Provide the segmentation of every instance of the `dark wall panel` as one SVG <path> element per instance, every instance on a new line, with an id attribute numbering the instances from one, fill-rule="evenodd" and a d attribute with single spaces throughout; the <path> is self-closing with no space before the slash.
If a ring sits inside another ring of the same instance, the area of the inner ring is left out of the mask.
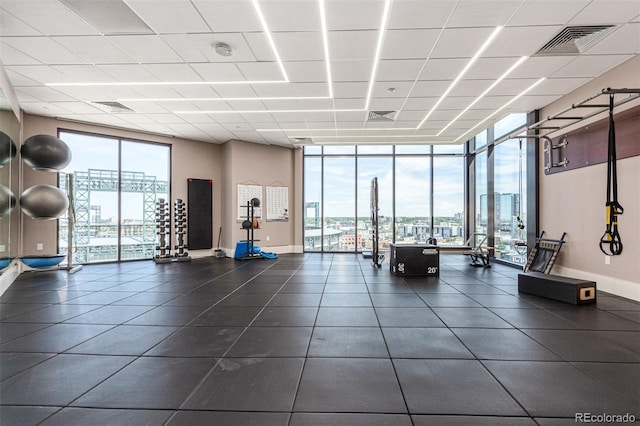
<path id="1" fill-rule="evenodd" d="M 187 245 L 189 250 L 202 249 L 208 249 L 212 248 L 212 181 L 208 180 L 188 178 L 188 207 L 187 211 L 188 219 L 188 226 Z"/>

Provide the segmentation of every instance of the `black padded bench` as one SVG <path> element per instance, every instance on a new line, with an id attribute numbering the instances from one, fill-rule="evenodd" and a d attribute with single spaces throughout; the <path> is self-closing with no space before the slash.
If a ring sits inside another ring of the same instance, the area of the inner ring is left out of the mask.
<path id="1" fill-rule="evenodd" d="M 576 305 L 596 303 L 596 282 L 570 278 L 536 272 L 523 273 L 518 275 L 518 291 L 522 293 L 534 295 L 556 300 Z"/>

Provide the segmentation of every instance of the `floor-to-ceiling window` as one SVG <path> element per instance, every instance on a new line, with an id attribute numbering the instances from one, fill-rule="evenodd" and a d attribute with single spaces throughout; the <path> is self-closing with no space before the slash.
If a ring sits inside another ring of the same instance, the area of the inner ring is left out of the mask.
<path id="1" fill-rule="evenodd" d="M 358 146 L 315 146 L 305 147 L 304 156 L 304 247 L 306 251 L 329 251 L 358 252 L 372 248 L 372 230 L 370 192 L 372 179 L 377 177 L 379 198 L 378 207 L 378 222 L 379 249 L 383 250 L 393 243 L 425 243 L 429 237 L 434 237 L 443 245 L 460 245 L 464 243 L 465 208 L 464 203 L 464 153 L 462 145 L 433 148 L 427 145 L 415 145 L 397 146 L 386 145 L 372 146 L 362 145 Z"/>
<path id="2" fill-rule="evenodd" d="M 72 160 L 60 176 L 60 185 L 66 188 L 73 200 L 74 211 L 73 244 L 73 263 L 85 263 L 153 258 L 156 243 L 155 216 L 156 201 L 163 198 L 168 200 L 169 188 L 170 146 L 118 139 L 112 137 L 66 131 L 60 131 L 58 136 L 68 144 L 72 152 Z M 68 222 L 66 217 L 59 221 L 58 229 L 59 241 L 59 252 L 64 253 L 68 250 Z M 71 192 L 67 187 L 67 174 L 71 176 Z"/>

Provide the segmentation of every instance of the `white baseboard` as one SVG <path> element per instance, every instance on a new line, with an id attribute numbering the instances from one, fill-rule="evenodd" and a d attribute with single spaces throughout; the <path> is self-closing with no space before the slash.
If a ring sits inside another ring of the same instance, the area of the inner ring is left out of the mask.
<path id="1" fill-rule="evenodd" d="M 6 291 L 20 274 L 20 262 L 18 259 L 14 259 L 10 265 L 4 270 L 0 276 L 0 296 Z"/>
<path id="2" fill-rule="evenodd" d="M 560 266 L 555 266 L 552 271 L 553 274 L 579 279 L 583 279 L 597 282 L 596 283 L 597 289 L 611 294 L 637 301 L 640 301 L 640 282 L 635 282 L 618 279 L 606 276 L 573 269 Z"/>

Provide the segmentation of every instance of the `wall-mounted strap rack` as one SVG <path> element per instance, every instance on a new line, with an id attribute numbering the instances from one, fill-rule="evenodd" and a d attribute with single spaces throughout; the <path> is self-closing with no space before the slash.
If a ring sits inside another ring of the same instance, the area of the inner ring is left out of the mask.
<path id="1" fill-rule="evenodd" d="M 569 142 L 566 134 L 559 142 L 554 143 L 549 135 L 588 119 L 608 111 L 610 106 L 608 102 L 599 101 L 598 98 L 604 95 L 627 95 L 617 100 L 613 103 L 614 108 L 636 99 L 640 98 L 640 89 L 634 88 L 628 88 L 616 89 L 606 88 L 599 93 L 573 105 L 553 115 L 547 117 L 537 122 L 526 127 L 526 131 L 538 132 L 535 135 L 509 136 L 509 139 L 521 139 L 528 138 L 544 140 L 545 165 L 544 164 L 545 173 L 549 173 L 552 169 L 561 167 L 565 168 L 569 165 L 569 161 L 564 154 L 565 150 Z M 553 161 L 555 156 L 558 161 Z M 583 110 L 583 114 L 577 112 Z"/>

